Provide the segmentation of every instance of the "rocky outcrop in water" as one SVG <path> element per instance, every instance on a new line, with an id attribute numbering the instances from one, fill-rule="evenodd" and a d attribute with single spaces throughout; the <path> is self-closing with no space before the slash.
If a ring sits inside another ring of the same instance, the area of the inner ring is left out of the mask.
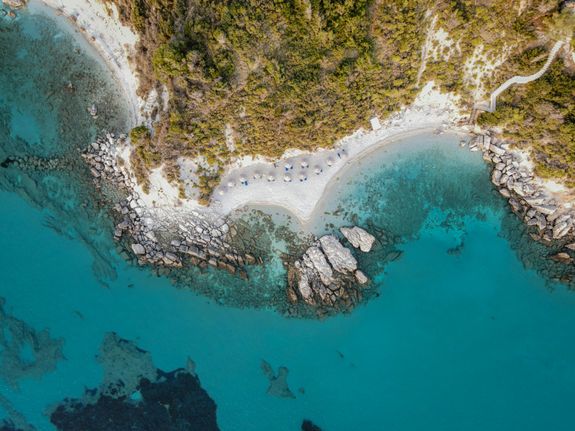
<path id="1" fill-rule="evenodd" d="M 288 268 L 288 297 L 292 303 L 302 302 L 319 310 L 325 309 L 346 310 L 350 309 L 361 300 L 363 287 L 368 282 L 368 278 L 358 267 L 357 261 L 350 250 L 342 245 L 334 235 L 326 235 L 320 238 L 307 249 L 305 253 Z"/>
<path id="2" fill-rule="evenodd" d="M 150 353 L 140 349 L 131 342 L 123 339 L 112 333 L 107 335 L 102 346 L 98 359 L 105 371 L 105 379 L 100 388 L 86 391 L 84 399 L 66 399 L 51 412 L 50 419 L 59 431 L 129 431 L 215 431 L 219 429 L 216 418 L 216 404 L 202 387 L 192 368 L 180 369 L 170 372 L 164 372 L 153 367 Z"/>
<path id="3" fill-rule="evenodd" d="M 23 414 L 17 410 L 12 404 L 10 400 L 1 394 L 0 395 L 0 411 L 3 411 L 5 419 L 0 420 L 0 431 L 36 431 L 35 427 L 29 424 Z"/>

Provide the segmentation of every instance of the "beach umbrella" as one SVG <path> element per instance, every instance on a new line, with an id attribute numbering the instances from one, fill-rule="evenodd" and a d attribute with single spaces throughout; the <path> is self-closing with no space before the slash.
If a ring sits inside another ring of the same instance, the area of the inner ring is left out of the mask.
<path id="1" fill-rule="evenodd" d="M 233 181 L 229 181 L 227 184 L 227 186 L 231 188 L 235 187 L 235 182 Z"/>
<path id="2" fill-rule="evenodd" d="M 268 174 L 267 181 L 270 182 L 274 182 L 276 178 L 275 177 L 275 176 L 270 174 L 269 176 Z"/>
<path id="3" fill-rule="evenodd" d="M 220 194 L 218 195 L 224 195 L 225 191 L 224 189 L 219 189 L 218 193 Z"/>
<path id="4" fill-rule="evenodd" d="M 290 171 L 288 170 L 293 169 L 293 167 L 290 163 L 286 163 L 285 166 L 285 171 Z"/>
<path id="5" fill-rule="evenodd" d="M 318 175 L 322 173 L 322 170 L 320 166 L 315 166 L 314 168 L 314 172 L 317 176 Z"/>
<path id="6" fill-rule="evenodd" d="M 241 183 L 243 183 L 247 182 L 247 180 L 244 176 L 240 176 L 239 180 L 240 180 Z"/>
<path id="7" fill-rule="evenodd" d="M 307 180 L 307 176 L 306 176 L 302 173 L 300 174 L 299 175 L 299 181 L 302 182 L 306 180 Z"/>
<path id="8" fill-rule="evenodd" d="M 286 182 L 290 182 L 292 181 L 291 176 L 286 174 L 284 177 L 284 181 Z"/>
<path id="9" fill-rule="evenodd" d="M 253 175 L 254 180 L 255 179 L 259 179 L 262 178 L 262 174 L 261 173 L 256 171 Z"/>
<path id="10" fill-rule="evenodd" d="M 334 160 L 330 157 L 329 157 L 326 162 L 328 166 L 332 166 L 334 162 Z"/>
<path id="11" fill-rule="evenodd" d="M 307 168 L 309 165 L 309 163 L 305 160 L 304 159 L 301 163 L 301 167 L 303 168 Z"/>

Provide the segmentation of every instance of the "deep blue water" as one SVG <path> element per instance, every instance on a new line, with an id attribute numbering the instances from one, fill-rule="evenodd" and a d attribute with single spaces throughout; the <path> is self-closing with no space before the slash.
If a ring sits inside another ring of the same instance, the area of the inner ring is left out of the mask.
<path id="1" fill-rule="evenodd" d="M 31 174 L 1 171 L 0 212 L 0 293 L 8 313 L 37 330 L 48 329 L 51 337 L 64 339 L 64 357 L 55 370 L 36 377 L 20 377 L 15 388 L 0 369 L 0 393 L 39 430 L 52 430 L 45 410 L 66 397 L 81 397 L 85 387 L 97 387 L 103 376 L 95 357 L 105 332 L 114 331 L 151 353 L 157 366 L 167 371 L 184 365 L 188 356 L 196 362 L 201 383 L 217 404 L 218 425 L 224 430 L 298 430 L 303 418 L 309 418 L 327 431 L 360 429 L 371 430 L 572 430 L 575 426 L 575 345 L 571 331 L 575 326 L 575 295 L 561 286 L 553 285 L 532 270 L 526 270 L 509 240 L 509 217 L 501 199 L 493 193 L 481 156 L 458 148 L 456 138 L 423 136 L 388 146 L 343 176 L 326 201 L 321 223 L 343 224 L 352 221 L 380 228 L 396 237 L 396 247 L 403 252 L 400 259 L 384 264 L 383 251 L 360 258 L 381 294 L 350 314 L 320 321 L 287 319 L 271 309 L 244 309 L 225 307 L 122 262 L 109 242 L 109 223 L 97 208 L 81 206 L 89 198 L 80 179 L 54 173 Z M 96 135 L 98 128 L 81 108 L 95 96 L 88 88 L 102 88 L 99 98 L 119 96 L 102 66 L 91 65 L 93 72 L 76 80 L 87 88 L 46 110 L 47 88 L 61 88 L 60 73 L 42 79 L 15 64 L 10 68 L 0 66 L 0 155 L 21 153 L 56 154 Z M 0 32 L 0 49 L 6 66 L 7 41 L 20 34 L 24 51 L 34 44 L 23 36 L 45 32 L 44 48 L 59 34 L 54 54 L 63 55 L 68 46 L 61 29 L 42 18 L 23 15 L 20 28 Z M 265 394 L 268 383 L 260 368 L 261 359 L 289 369 L 288 382 L 296 399 L 278 399 Z M 77 116 L 79 126 L 68 130 L 60 124 Z M 123 108 L 119 105 L 114 117 L 120 128 L 126 120 L 118 119 Z M 78 54 L 70 63 L 91 60 Z M 102 273 L 108 277 L 107 286 L 100 283 Z M 0 20 L 1 29 L 15 24 Z M 38 66 L 51 60 L 36 58 Z M 76 106 L 74 115 L 63 107 Z M 30 350 L 21 354 L 30 361 Z"/>

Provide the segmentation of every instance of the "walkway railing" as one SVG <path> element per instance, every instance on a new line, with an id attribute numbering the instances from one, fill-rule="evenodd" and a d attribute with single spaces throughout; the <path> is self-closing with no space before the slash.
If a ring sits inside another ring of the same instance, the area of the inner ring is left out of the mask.
<path id="1" fill-rule="evenodd" d="M 509 79 L 502 84 L 495 90 L 491 93 L 489 104 L 485 103 L 479 103 L 475 105 L 475 109 L 490 112 L 494 112 L 496 108 L 497 97 L 511 86 L 517 84 L 526 84 L 539 78 L 544 75 L 555 58 L 558 52 L 566 41 L 557 41 L 554 45 L 550 52 L 546 62 L 542 68 L 534 74 L 526 76 L 515 76 Z"/>

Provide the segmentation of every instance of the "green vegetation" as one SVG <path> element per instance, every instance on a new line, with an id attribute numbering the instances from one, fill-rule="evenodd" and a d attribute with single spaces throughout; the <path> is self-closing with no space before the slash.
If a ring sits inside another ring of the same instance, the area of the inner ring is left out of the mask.
<path id="1" fill-rule="evenodd" d="M 131 155 L 131 163 L 138 181 L 143 187 L 144 191 L 148 192 L 149 186 L 149 182 L 148 175 L 149 169 L 156 167 L 161 163 L 161 157 L 156 149 L 149 130 L 146 126 L 142 125 L 132 129 L 130 133 L 131 142 L 134 147 L 134 150 Z"/>
<path id="2" fill-rule="evenodd" d="M 542 78 L 524 86 L 516 86 L 501 96 L 496 112 L 482 114 L 479 120 L 482 125 L 501 127 L 505 136 L 519 146 L 531 148 L 536 166 L 536 173 L 545 178 L 558 178 L 564 180 L 570 187 L 575 187 L 575 74 L 568 71 L 560 61 L 556 61 Z"/>
<path id="3" fill-rule="evenodd" d="M 564 34 L 568 22 L 552 18 L 559 9 L 559 0 L 532 0 L 524 11 L 507 0 L 189 0 L 111 0 L 118 4 L 122 18 L 140 32 L 137 60 L 144 92 L 162 82 L 171 92 L 169 112 L 156 127 L 153 137 L 136 135 L 135 159 L 141 182 L 146 169 L 163 163 L 172 178 L 177 180 L 176 158 L 203 156 L 210 167 L 200 171 L 199 187 L 203 201 L 207 199 L 231 155 L 257 154 L 278 157 L 288 148 L 310 150 L 328 146 L 361 126 L 367 127 L 370 116 L 385 117 L 413 99 L 418 90 L 416 81 L 427 31 L 435 16 L 435 29 L 443 28 L 456 43 L 447 62 L 440 58 L 428 58 L 422 81 L 435 80 L 443 89 L 461 94 L 463 105 L 471 106 L 470 91 L 465 84 L 463 65 L 481 43 L 485 52 L 498 56 L 506 45 L 516 57 L 531 45 L 536 46 L 539 32 L 545 29 L 554 34 Z M 488 87 L 494 86 L 509 70 L 494 76 Z M 226 128 L 233 139 L 233 148 L 226 140 Z"/>

